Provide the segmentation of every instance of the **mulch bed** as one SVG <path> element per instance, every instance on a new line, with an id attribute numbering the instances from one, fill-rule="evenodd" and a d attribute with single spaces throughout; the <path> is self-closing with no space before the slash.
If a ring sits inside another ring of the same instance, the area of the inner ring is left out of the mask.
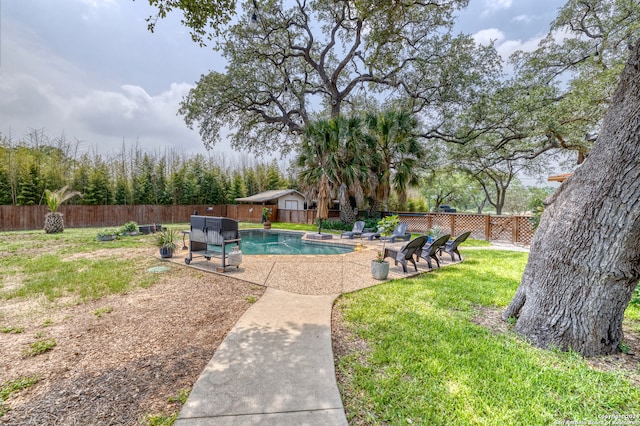
<path id="1" fill-rule="evenodd" d="M 144 424 L 148 415 L 170 415 L 180 410 L 180 402 L 169 402 L 183 390 L 189 391 L 225 336 L 254 300 L 258 299 L 264 291 L 263 287 L 175 265 L 161 276 L 160 282 L 147 289 L 139 289 L 127 294 L 110 296 L 82 305 L 44 309 L 26 304 L 22 310 L 7 309 L 1 323 L 19 322 L 25 332 L 18 334 L 0 333 L 0 383 L 26 376 L 38 376 L 38 382 L 28 389 L 14 393 L 5 403 L 9 408 L 0 419 L 0 423 L 16 425 L 26 424 L 51 425 L 125 425 Z M 57 344 L 51 351 L 31 357 L 23 355 L 25 348 L 39 337 L 54 338 Z M 99 316 L 95 314 L 101 310 L 105 311 Z"/>

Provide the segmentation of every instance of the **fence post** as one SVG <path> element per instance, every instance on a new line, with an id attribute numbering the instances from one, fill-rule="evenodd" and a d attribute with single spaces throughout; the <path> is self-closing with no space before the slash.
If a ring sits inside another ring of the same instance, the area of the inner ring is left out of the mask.
<path id="1" fill-rule="evenodd" d="M 488 241 L 492 240 L 491 239 L 491 231 L 492 233 L 491 226 L 491 217 L 490 215 L 486 215 L 485 218 L 485 239 Z"/>
<path id="2" fill-rule="evenodd" d="M 456 235 L 455 231 L 456 221 L 456 214 L 454 213 L 450 213 L 450 226 L 451 230 L 450 234 L 451 236 L 455 236 Z"/>
<path id="3" fill-rule="evenodd" d="M 514 244 L 518 242 L 519 230 L 519 221 L 517 216 L 512 216 L 512 244 Z"/>

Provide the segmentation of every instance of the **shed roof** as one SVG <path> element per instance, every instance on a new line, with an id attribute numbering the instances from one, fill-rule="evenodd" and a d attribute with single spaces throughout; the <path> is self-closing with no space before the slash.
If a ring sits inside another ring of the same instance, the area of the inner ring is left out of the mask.
<path id="1" fill-rule="evenodd" d="M 256 203 L 263 203 L 278 199 L 284 196 L 294 193 L 298 195 L 303 199 L 305 199 L 304 195 L 297 191 L 292 189 L 286 190 L 273 190 L 265 191 L 248 197 L 238 198 L 234 199 L 239 202 Z"/>
<path id="2" fill-rule="evenodd" d="M 552 176 L 549 176 L 547 180 L 549 181 L 562 182 L 572 175 L 572 173 L 567 173 L 565 174 L 556 175 Z"/>

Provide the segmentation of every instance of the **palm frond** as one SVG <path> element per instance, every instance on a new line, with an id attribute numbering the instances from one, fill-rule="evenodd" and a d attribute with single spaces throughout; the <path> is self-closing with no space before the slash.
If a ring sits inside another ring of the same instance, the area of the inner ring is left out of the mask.
<path id="1" fill-rule="evenodd" d="M 46 203 L 51 212 L 54 213 L 58 210 L 59 206 L 68 200 L 76 196 L 81 196 L 81 193 L 77 191 L 69 191 L 68 186 L 64 186 L 64 187 L 56 191 L 45 190 Z"/>

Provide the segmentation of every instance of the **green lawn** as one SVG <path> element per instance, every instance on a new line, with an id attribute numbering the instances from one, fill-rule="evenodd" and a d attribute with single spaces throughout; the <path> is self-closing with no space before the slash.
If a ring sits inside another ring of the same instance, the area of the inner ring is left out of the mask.
<path id="1" fill-rule="evenodd" d="M 336 303 L 347 328 L 366 350 L 341 358 L 337 364 L 345 406 L 351 424 L 494 425 L 536 425 L 567 421 L 601 421 L 605 416 L 636 415 L 635 420 L 640 422 L 640 388 L 631 384 L 622 372 L 603 372 L 595 370 L 578 354 L 545 351 L 532 347 L 511 331 L 495 332 L 471 321 L 489 307 L 496 314 L 508 304 L 516 289 L 526 262 L 527 253 L 467 249 L 465 262 L 412 279 L 399 280 L 343 296 Z M 639 306 L 634 304 L 627 309 L 627 319 L 637 331 Z M 630 374 L 640 380 L 640 369 Z"/>
<path id="2" fill-rule="evenodd" d="M 104 249 L 123 248 L 138 248 L 151 249 L 155 247 L 154 235 L 125 236 L 113 241 L 101 242 L 96 240 L 96 234 L 104 228 L 70 228 L 59 234 L 47 234 L 40 230 L 34 231 L 0 232 L 0 299 L 44 297 L 51 302 L 64 297 L 77 302 L 93 300 L 109 294 L 121 293 L 136 287 L 144 287 L 153 284 L 158 278 L 157 274 L 147 273 L 145 270 L 160 263 L 158 259 L 145 255 L 132 255 L 123 261 L 121 254 L 111 253 Z"/>

